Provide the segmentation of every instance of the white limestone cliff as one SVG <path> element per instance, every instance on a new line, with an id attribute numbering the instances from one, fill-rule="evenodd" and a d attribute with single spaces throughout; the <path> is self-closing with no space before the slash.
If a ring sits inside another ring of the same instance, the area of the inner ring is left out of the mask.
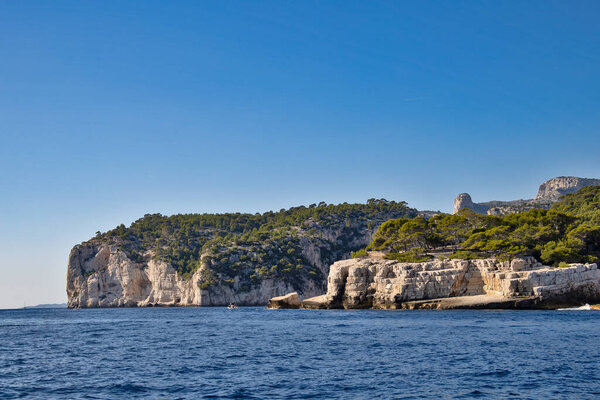
<path id="1" fill-rule="evenodd" d="M 574 177 L 566 177 L 562 176 L 548 180 L 540 185 L 539 189 L 534 201 L 539 202 L 553 202 L 558 201 L 560 197 L 568 193 L 573 193 L 586 186 L 595 186 L 600 185 L 600 179 L 594 179 Z"/>
<path id="2" fill-rule="evenodd" d="M 464 303 L 484 307 L 491 302 L 501 308 L 555 308 L 559 306 L 579 305 L 600 300 L 600 271 L 596 264 L 572 264 L 566 268 L 555 268 L 541 265 L 532 257 L 503 262 L 493 259 L 463 260 L 440 260 L 418 263 L 402 263 L 397 261 L 371 258 L 343 260 L 333 264 L 330 269 L 327 294 L 303 302 L 304 308 L 447 308 L 443 302 L 430 302 L 435 299 L 466 298 L 479 295 L 480 304 Z"/>
<path id="3" fill-rule="evenodd" d="M 89 245 L 75 247 L 70 254 L 67 281 L 68 307 L 73 308 L 100 307 L 182 306 L 221 306 L 233 303 L 241 305 L 265 305 L 270 298 L 294 291 L 292 285 L 273 279 L 265 279 L 259 285 L 243 292 L 237 280 L 231 285 L 204 285 L 206 269 L 200 267 L 190 279 L 184 280 L 171 265 L 162 261 L 152 259 L 146 263 L 135 263 L 116 247 L 107 245 L 98 247 Z M 313 281 L 304 282 L 302 296 L 313 296 L 322 292 Z"/>

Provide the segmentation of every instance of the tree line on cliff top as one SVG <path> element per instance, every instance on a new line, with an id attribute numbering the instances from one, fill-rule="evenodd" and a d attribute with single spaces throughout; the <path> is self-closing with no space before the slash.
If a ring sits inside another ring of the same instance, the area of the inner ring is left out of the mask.
<path id="1" fill-rule="evenodd" d="M 384 251 L 386 258 L 407 262 L 418 262 L 432 259 L 436 254 L 445 257 L 463 259 L 495 257 L 506 260 L 521 256 L 532 256 L 545 264 L 557 266 L 561 263 L 596 262 L 600 259 L 600 186 L 588 186 L 575 193 L 566 195 L 550 209 L 536 209 L 507 215 L 502 217 L 478 214 L 468 209 L 462 209 L 456 215 L 439 214 L 427 219 L 422 217 L 393 219 L 382 224 L 375 234 L 372 242 L 367 248 L 352 254 L 356 257 L 361 257 L 367 254 L 366 250 Z"/>
<path id="2" fill-rule="evenodd" d="M 129 227 L 122 225 L 104 233 L 98 232 L 90 242 L 112 244 L 124 251 L 132 261 L 141 263 L 153 258 L 168 262 L 186 279 L 204 263 L 210 267 L 203 285 L 208 286 L 216 283 L 233 284 L 237 278 L 241 282 L 243 291 L 267 278 L 278 278 L 297 285 L 307 278 L 315 279 L 322 272 L 303 255 L 299 239 L 306 236 L 319 246 L 322 259 L 334 261 L 338 254 L 346 254 L 355 249 L 347 245 L 355 235 L 362 234 L 365 228 L 372 229 L 389 218 L 404 216 L 415 216 L 417 212 L 402 202 L 388 201 L 384 199 L 369 199 L 366 204 L 348 204 L 330 205 L 322 203 L 262 213 L 184 214 L 165 216 L 158 214 L 148 214 L 132 223 Z M 329 230 L 341 232 L 336 241 L 321 237 L 323 233 Z M 327 251 L 336 252 L 328 258 Z"/>

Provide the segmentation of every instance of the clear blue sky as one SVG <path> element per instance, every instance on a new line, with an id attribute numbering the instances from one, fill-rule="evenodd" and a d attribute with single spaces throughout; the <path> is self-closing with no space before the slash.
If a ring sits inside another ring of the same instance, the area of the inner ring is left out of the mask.
<path id="1" fill-rule="evenodd" d="M 71 246 L 121 223 L 128 224 L 146 213 L 262 211 L 318 202 L 361 202 L 371 197 L 404 200 L 416 208 L 450 211 L 454 195 L 467 190 L 476 201 L 534 197 L 538 183 L 558 175 L 600 177 L 598 150 L 600 146 L 600 1 L 442 1 L 438 2 L 268 1 L 118 1 L 0 1 L 0 258 L 0 308 L 65 300 L 66 261 Z"/>

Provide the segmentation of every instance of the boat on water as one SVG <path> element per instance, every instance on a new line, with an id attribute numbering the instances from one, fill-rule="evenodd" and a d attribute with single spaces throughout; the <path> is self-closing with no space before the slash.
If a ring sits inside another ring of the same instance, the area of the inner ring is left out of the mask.
<path id="1" fill-rule="evenodd" d="M 230 310 L 234 309 L 238 309 L 238 306 L 236 304 L 232 303 L 230 303 L 228 307 L 226 308 Z"/>

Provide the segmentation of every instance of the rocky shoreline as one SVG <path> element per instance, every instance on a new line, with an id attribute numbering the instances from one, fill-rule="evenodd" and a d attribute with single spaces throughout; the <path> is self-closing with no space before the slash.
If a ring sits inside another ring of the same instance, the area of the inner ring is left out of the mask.
<path id="1" fill-rule="evenodd" d="M 258 287 L 248 292 L 240 293 L 229 287 L 221 285 L 207 288 L 201 288 L 203 269 L 197 270 L 190 280 L 183 280 L 170 265 L 157 261 L 151 261 L 143 268 L 129 260 L 122 252 L 110 247 L 104 247 L 87 254 L 82 253 L 85 249 L 75 249 L 71 256 L 71 265 L 79 268 L 69 268 L 69 308 L 94 307 L 186 306 L 222 306 L 233 302 L 239 305 L 266 305 L 271 308 L 340 309 L 458 309 L 465 308 L 484 309 L 554 309 L 600 303 L 600 270 L 596 264 L 572 264 L 564 268 L 544 266 L 531 257 L 502 261 L 494 259 L 458 260 L 439 260 L 417 263 L 405 263 L 373 257 L 342 260 L 331 265 L 327 281 L 327 293 L 323 294 L 315 284 L 299 295 L 292 288 L 274 280 L 266 280 Z"/>
<path id="2" fill-rule="evenodd" d="M 305 299 L 297 308 L 314 309 L 361 309 L 365 308 L 380 309 L 553 309 L 578 306 L 600 302 L 600 270 L 596 264 L 572 264 L 564 268 L 556 268 L 543 265 L 530 256 L 510 261 L 501 261 L 494 259 L 458 260 L 440 260 L 418 263 L 403 263 L 392 260 L 370 258 L 343 260 L 335 263 L 330 267 L 327 294 Z"/>

